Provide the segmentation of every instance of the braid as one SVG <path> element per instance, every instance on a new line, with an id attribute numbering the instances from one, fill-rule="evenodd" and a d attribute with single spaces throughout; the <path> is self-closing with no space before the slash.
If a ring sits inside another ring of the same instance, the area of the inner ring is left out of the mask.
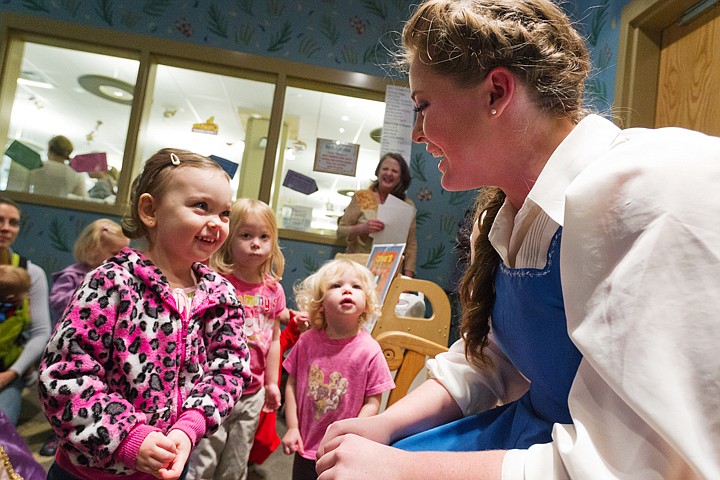
<path id="1" fill-rule="evenodd" d="M 490 365 L 490 361 L 483 351 L 487 345 L 495 297 L 494 282 L 494 276 L 500 261 L 499 256 L 491 244 L 488 237 L 489 233 L 498 211 L 506 198 L 504 192 L 497 187 L 486 187 L 480 191 L 476 203 L 474 222 L 479 225 L 479 235 L 474 244 L 474 256 L 461 281 L 459 290 L 462 313 L 460 332 L 465 341 L 465 355 L 473 364 L 480 367 Z"/>

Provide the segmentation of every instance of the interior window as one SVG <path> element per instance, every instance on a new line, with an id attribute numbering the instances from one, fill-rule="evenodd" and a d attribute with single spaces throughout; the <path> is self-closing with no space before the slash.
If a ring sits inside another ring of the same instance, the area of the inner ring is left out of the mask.
<path id="1" fill-rule="evenodd" d="M 0 166 L 0 189 L 26 192 L 35 194 L 108 203 L 115 203 L 118 176 L 122 167 L 126 138 L 139 62 L 133 59 L 72 49 L 15 41 L 23 46 L 19 50 L 22 54 L 8 130 L 8 140 Z"/>
<path id="2" fill-rule="evenodd" d="M 215 158 L 231 173 L 234 196 L 257 198 L 267 142 L 269 120 L 275 86 L 269 83 L 165 65 L 157 65 L 155 85 L 150 98 L 151 107 L 140 151 L 143 160 L 148 158 L 159 149 L 167 147 L 181 148 Z M 252 144 L 248 144 L 248 137 L 252 138 Z"/>
<path id="3" fill-rule="evenodd" d="M 337 228 L 337 222 L 355 190 L 367 188 L 373 178 L 380 152 L 380 131 L 383 124 L 385 105 L 382 101 L 289 86 L 286 91 L 283 121 L 273 193 L 273 203 L 281 228 L 323 235 L 334 235 Z"/>

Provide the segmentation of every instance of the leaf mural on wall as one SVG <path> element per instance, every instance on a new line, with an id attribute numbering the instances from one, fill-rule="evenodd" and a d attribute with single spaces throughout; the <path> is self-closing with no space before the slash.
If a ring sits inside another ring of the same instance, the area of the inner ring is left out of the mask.
<path id="1" fill-rule="evenodd" d="M 253 0 L 237 0 L 238 8 L 239 6 L 240 10 L 246 13 L 250 16 L 253 16 L 252 7 L 253 9 Z"/>
<path id="2" fill-rule="evenodd" d="M 609 0 L 604 0 L 598 5 L 594 9 L 589 31 L 587 34 L 587 41 L 591 46 L 596 47 L 598 44 L 599 39 L 602 32 L 606 27 L 608 18 Z"/>
<path id="3" fill-rule="evenodd" d="M 134 12 L 124 12 L 121 16 L 120 20 L 120 24 L 130 29 L 133 29 L 139 23 L 141 16 Z"/>
<path id="4" fill-rule="evenodd" d="M 113 15 L 112 6 L 113 0 L 97 0 L 97 4 L 95 10 L 98 16 L 109 26 L 113 26 Z"/>
<path id="5" fill-rule="evenodd" d="M 418 209 L 416 212 L 416 226 L 420 226 L 424 225 L 425 222 L 431 218 L 431 212 L 425 209 Z"/>
<path id="6" fill-rule="evenodd" d="M 74 18 L 76 17 L 79 10 L 81 6 L 81 0 L 62 0 L 60 3 L 60 7 Z"/>
<path id="7" fill-rule="evenodd" d="M 290 23 L 286 22 L 280 30 L 271 35 L 270 42 L 267 51 L 272 52 L 278 51 L 282 49 L 285 44 L 290 41 L 292 34 L 292 28 Z"/>
<path id="8" fill-rule="evenodd" d="M 353 46 L 348 45 L 344 45 L 341 49 L 341 54 L 342 62 L 346 64 L 353 65 L 357 64 L 359 57 L 357 52 Z"/>
<path id="9" fill-rule="evenodd" d="M 424 182 L 427 182 L 427 178 L 424 172 L 424 163 L 422 157 L 424 156 L 420 153 L 412 155 L 410 166 L 412 174 L 412 178 L 414 179 L 416 178 Z"/>
<path id="10" fill-rule="evenodd" d="M 150 16 L 158 17 L 163 15 L 168 7 L 171 5 L 173 0 L 145 0 L 143 7 L 143 13 Z"/>
<path id="11" fill-rule="evenodd" d="M 48 8 L 47 8 L 44 0 L 22 0 L 22 6 L 30 10 L 35 11 L 49 12 Z"/>
<path id="12" fill-rule="evenodd" d="M 319 269 L 319 265 L 315 258 L 311 256 L 304 256 L 303 259 L 303 264 L 306 270 L 306 274 L 310 274 L 318 270 Z"/>
<path id="13" fill-rule="evenodd" d="M 444 244 L 439 244 L 429 249 L 427 254 L 426 259 L 424 263 L 419 267 L 430 270 L 437 269 L 442 263 L 445 255 L 446 247 Z"/>
<path id="14" fill-rule="evenodd" d="M 282 16 L 285 9 L 285 5 L 281 1 L 277 0 L 270 0 L 267 4 L 267 11 L 270 17 L 278 17 Z"/>
<path id="15" fill-rule="evenodd" d="M 211 32 L 223 38 L 228 38 L 228 27 L 226 17 L 224 13 L 220 10 L 213 4 L 211 4 L 208 10 L 209 25 L 208 27 Z"/>
<path id="16" fill-rule="evenodd" d="M 49 226 L 49 238 L 52 246 L 57 250 L 63 252 L 70 252 L 71 249 L 67 242 L 66 242 L 64 233 L 62 227 L 62 222 L 54 217 Z"/>
<path id="17" fill-rule="evenodd" d="M 327 15 L 323 15 L 320 21 L 320 33 L 329 41 L 331 45 L 335 45 L 337 43 L 339 36 L 339 32 L 335 23 L 331 17 Z"/>
<path id="18" fill-rule="evenodd" d="M 255 32 L 255 28 L 251 26 L 244 25 L 239 26 L 235 35 L 235 40 L 237 43 L 241 43 L 245 45 L 249 45 Z"/>
<path id="19" fill-rule="evenodd" d="M 321 50 L 317 42 L 313 37 L 307 36 L 300 41 L 298 45 L 298 52 L 306 58 L 312 57 L 313 55 Z"/>
<path id="20" fill-rule="evenodd" d="M 366 49 L 363 58 L 363 63 L 377 64 L 381 63 L 380 56 L 380 52 L 382 52 L 382 47 L 380 43 L 376 43 Z"/>
<path id="21" fill-rule="evenodd" d="M 363 7 L 369 12 L 379 17 L 384 20 L 386 19 L 388 14 L 386 6 L 383 1 L 379 0 L 364 0 L 362 3 Z"/>

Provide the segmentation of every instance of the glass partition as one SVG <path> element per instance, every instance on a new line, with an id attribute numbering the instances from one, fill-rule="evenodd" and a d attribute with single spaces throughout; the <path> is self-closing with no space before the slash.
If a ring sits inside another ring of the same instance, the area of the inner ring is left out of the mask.
<path id="1" fill-rule="evenodd" d="M 334 237 L 338 221 L 349 201 L 354 190 L 366 188 L 370 185 L 380 154 L 379 132 L 383 123 L 385 105 L 382 101 L 289 86 L 286 91 L 283 119 L 283 130 L 281 136 L 273 195 L 273 204 L 281 228 Z"/>
<path id="2" fill-rule="evenodd" d="M 10 190 L 49 196 L 109 203 L 114 203 L 118 176 L 121 169 L 134 91 L 139 65 L 139 60 L 72 49 L 18 41 L 21 53 L 20 66 L 8 129 L 8 140 L 0 166 L 0 190 Z"/>
<path id="3" fill-rule="evenodd" d="M 275 87 L 269 83 L 165 65 L 157 65 L 154 86 L 150 97 L 151 106 L 143 142 L 139 149 L 143 161 L 161 148 L 170 147 L 180 148 L 217 158 L 234 174 L 232 181 L 234 196 L 257 198 L 268 135 L 268 125 Z M 249 135 L 253 140 L 252 146 L 245 143 Z"/>

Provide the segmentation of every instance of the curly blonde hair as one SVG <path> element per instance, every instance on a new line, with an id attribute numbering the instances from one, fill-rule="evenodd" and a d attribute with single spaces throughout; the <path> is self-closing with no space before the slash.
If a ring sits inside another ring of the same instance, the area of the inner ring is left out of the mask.
<path id="1" fill-rule="evenodd" d="M 327 321 L 321 308 L 328 288 L 333 281 L 349 271 L 357 275 L 366 298 L 366 306 L 365 311 L 360 317 L 359 328 L 366 323 L 374 316 L 380 316 L 380 306 L 375 286 L 375 280 L 371 271 L 363 265 L 348 259 L 335 259 L 327 262 L 316 272 L 307 277 L 300 283 L 295 286 L 294 291 L 296 303 L 298 308 L 308 313 L 312 328 L 324 330 L 327 326 Z"/>
<path id="2" fill-rule="evenodd" d="M 577 122 L 586 114 L 583 104 L 584 82 L 592 66 L 584 40 L 565 13 L 549 0 L 428 0 L 420 4 L 405 25 L 402 34 L 402 48 L 396 56 L 396 65 L 406 72 L 412 61 L 418 60 L 430 66 L 437 74 L 454 79 L 459 86 L 466 87 L 478 85 L 494 67 L 506 67 L 536 93 L 536 101 L 540 108 Z"/>
<path id="3" fill-rule="evenodd" d="M 242 226 L 246 223 L 249 216 L 253 214 L 257 215 L 265 222 L 272 240 L 271 253 L 261 267 L 262 276 L 269 275 L 278 281 L 282 279 L 285 266 L 285 260 L 279 245 L 277 220 L 273 211 L 266 203 L 255 199 L 241 198 L 234 202 L 230 211 L 230 222 L 228 238 L 218 250 L 211 256 L 210 263 L 213 269 L 224 275 L 232 273 L 235 267 L 233 260 L 232 241 Z"/>

